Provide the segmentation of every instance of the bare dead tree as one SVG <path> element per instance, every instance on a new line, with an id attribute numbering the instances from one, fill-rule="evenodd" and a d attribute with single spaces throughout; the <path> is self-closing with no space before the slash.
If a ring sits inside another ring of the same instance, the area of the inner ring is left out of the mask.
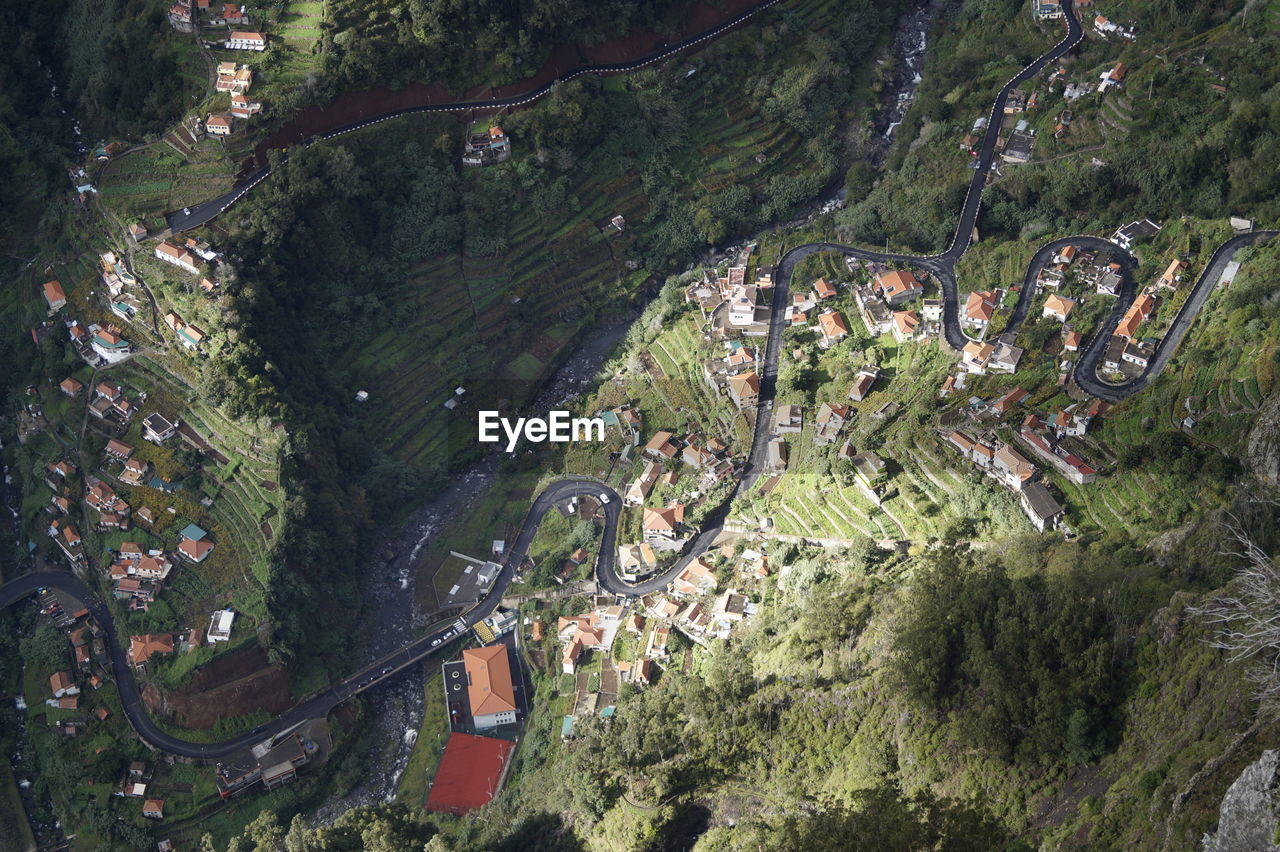
<path id="1" fill-rule="evenodd" d="M 1255 693 L 1262 709 L 1274 713 L 1280 709 L 1280 562 L 1267 552 L 1239 515 L 1229 513 L 1225 526 L 1228 544 L 1222 551 L 1224 556 L 1235 557 L 1240 563 L 1228 594 L 1217 596 L 1206 605 L 1191 609 L 1206 622 L 1219 628 L 1217 635 L 1210 642 L 1211 646 L 1227 651 L 1230 661 L 1250 661 L 1246 675 L 1255 686 Z M 1280 506 L 1280 499 L 1254 497 L 1253 506 L 1273 515 Z"/>

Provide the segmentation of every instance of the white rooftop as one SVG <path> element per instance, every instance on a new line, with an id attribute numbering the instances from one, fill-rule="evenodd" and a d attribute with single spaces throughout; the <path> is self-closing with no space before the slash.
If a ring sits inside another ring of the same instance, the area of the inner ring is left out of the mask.
<path id="1" fill-rule="evenodd" d="M 210 625 L 207 635 L 207 639 L 212 642 L 229 640 L 235 615 L 234 611 L 228 610 L 218 610 L 212 616 Z"/>

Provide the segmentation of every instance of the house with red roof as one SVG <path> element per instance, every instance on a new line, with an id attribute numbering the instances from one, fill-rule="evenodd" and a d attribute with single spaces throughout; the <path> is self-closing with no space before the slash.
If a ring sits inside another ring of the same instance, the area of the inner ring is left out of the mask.
<path id="1" fill-rule="evenodd" d="M 995 291 L 981 291 L 979 292 L 971 292 L 967 297 L 963 316 L 965 322 L 980 329 L 985 329 L 993 318 L 997 304 Z"/>
<path id="2" fill-rule="evenodd" d="M 51 280 L 42 284 L 42 293 L 47 303 L 50 315 L 66 305 L 66 298 L 65 293 L 59 281 L 55 280 Z"/>
<path id="3" fill-rule="evenodd" d="M 918 339 L 921 322 L 919 315 L 915 310 L 909 311 L 894 311 L 893 316 L 893 325 L 892 332 L 896 341 L 903 342 Z"/>
<path id="4" fill-rule="evenodd" d="M 822 338 L 822 343 L 825 347 L 829 347 L 846 338 L 849 334 L 849 329 L 841 314 L 833 310 L 829 310 L 819 315 L 819 325 Z"/>
<path id="5" fill-rule="evenodd" d="M 886 302 L 891 305 L 899 305 L 923 294 L 923 287 L 912 271 L 908 270 L 890 270 L 877 275 L 875 279 L 875 288 Z"/>

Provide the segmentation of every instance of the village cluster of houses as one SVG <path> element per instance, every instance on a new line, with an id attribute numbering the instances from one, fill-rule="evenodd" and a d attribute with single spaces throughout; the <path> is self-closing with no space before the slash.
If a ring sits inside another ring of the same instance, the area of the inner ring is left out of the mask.
<path id="1" fill-rule="evenodd" d="M 706 645 L 713 639 L 728 639 L 735 626 L 755 615 L 756 607 L 745 594 L 732 587 L 718 593 L 717 573 L 705 554 L 693 560 L 672 579 L 665 592 L 651 594 L 634 603 L 628 603 L 609 595 L 596 595 L 591 609 L 579 615 L 559 618 L 556 630 L 557 638 L 562 645 L 561 669 L 564 674 L 576 674 L 587 652 L 610 653 L 621 630 L 637 639 L 637 651 L 635 660 L 614 662 L 622 681 L 647 686 L 653 679 L 656 666 L 664 665 L 668 655 L 668 642 L 671 630 L 677 630 L 697 644 Z M 744 582 L 752 582 L 768 576 L 767 558 L 749 549 L 739 558 L 738 569 Z M 733 545 L 727 545 L 720 555 L 733 559 Z M 535 624 L 534 639 L 540 639 L 540 624 Z"/>
<path id="2" fill-rule="evenodd" d="M 1104 370 L 1127 377 L 1138 375 L 1147 368 L 1154 353 L 1157 340 L 1150 334 L 1143 336 L 1139 333 L 1155 313 L 1162 290 L 1177 291 L 1189 266 L 1185 259 L 1172 258 L 1159 278 L 1136 297 L 1118 324 L 1105 351 L 1102 364 Z M 1094 254 L 1067 245 L 1040 272 L 1037 279 L 1038 286 L 1051 291 L 1042 310 L 1042 316 L 1056 319 L 1064 324 L 1063 351 L 1077 351 L 1081 342 L 1081 334 L 1069 329 L 1070 315 L 1080 301 L 1058 294 L 1074 264 L 1078 281 L 1092 287 L 1098 295 L 1115 297 L 1120 294 L 1123 282 L 1121 265 L 1115 262 L 1099 261 Z M 1156 233 L 1160 227 L 1146 219 L 1121 227 L 1111 239 L 1127 249 L 1136 240 Z"/>
<path id="3" fill-rule="evenodd" d="M 267 48 L 267 37 L 261 33 L 238 29 L 252 25 L 246 5 L 236 4 L 214 4 L 207 0 L 177 0 L 169 9 L 168 18 L 171 25 L 180 32 L 193 33 L 198 26 L 225 28 L 226 34 L 221 44 L 227 49 L 261 51 Z"/>
<path id="4" fill-rule="evenodd" d="M 99 279 L 109 295 L 109 303 L 111 311 L 125 321 L 131 321 L 143 307 L 142 301 L 133 290 L 139 285 L 138 280 L 126 266 L 121 258 L 114 251 L 107 251 L 99 256 Z M 146 235 L 146 229 L 136 223 L 130 227 L 130 232 L 135 240 L 139 239 L 138 234 Z"/>
<path id="5" fill-rule="evenodd" d="M 819 340 L 819 345 L 823 348 L 829 348 L 848 337 L 849 329 L 845 320 L 841 313 L 833 307 L 820 307 L 825 303 L 835 298 L 838 294 L 837 287 L 824 277 L 816 280 L 808 292 L 793 292 L 792 303 L 787 309 L 786 322 L 788 328 L 810 327 L 815 319 Z"/>
<path id="6" fill-rule="evenodd" d="M 229 93 L 230 101 L 229 114 L 209 113 L 204 120 L 203 131 L 212 137 L 226 137 L 233 133 L 235 119 L 246 120 L 261 112 L 263 107 L 262 103 L 251 98 L 248 93 L 253 81 L 253 70 L 247 65 L 238 65 L 234 62 L 227 61 L 218 63 L 215 91 Z M 259 34 L 232 34 L 240 36 L 247 35 L 255 36 Z"/>
<path id="7" fill-rule="evenodd" d="M 72 319 L 64 321 L 72 346 L 80 357 L 89 365 L 99 367 L 125 360 L 133 351 L 133 346 L 124 336 L 121 328 L 112 324 L 101 326 L 95 323 L 85 327 L 76 320 Z M 131 316 L 133 302 L 121 301 L 120 294 L 125 285 L 137 281 L 121 266 L 117 269 L 114 255 L 108 252 L 100 258 L 103 265 L 102 279 L 112 294 L 112 310 L 122 316 Z M 41 293 L 48 308 L 48 316 L 52 317 L 67 305 L 67 297 L 61 281 L 51 280 L 42 284 Z M 33 338 L 38 335 L 33 330 Z"/>
<path id="8" fill-rule="evenodd" d="M 110 662 L 106 645 L 106 633 L 85 608 L 70 614 L 62 613 L 56 601 L 49 601 L 45 608 L 56 615 L 55 623 L 65 631 L 71 646 L 72 667 L 52 673 L 49 679 L 49 697 L 45 701 L 46 705 L 60 711 L 50 724 L 62 735 L 71 737 L 78 736 L 86 730 L 92 717 L 104 723 L 111 715 L 107 707 L 100 703 L 90 714 L 84 715 L 82 683 L 96 691 L 106 682 Z"/>
<path id="9" fill-rule="evenodd" d="M 746 282 L 747 262 L 751 253 L 749 248 L 735 265 L 729 267 L 722 277 L 713 269 L 704 270 L 702 279 L 691 284 L 685 291 L 685 302 L 698 304 L 704 323 L 709 323 L 711 336 L 718 338 L 753 337 L 765 337 L 769 334 L 771 313 L 772 268 L 758 266 L 754 281 L 750 283 Z"/>
<path id="10" fill-rule="evenodd" d="M 168 18 L 171 25 L 180 32 L 194 32 L 198 26 L 225 28 L 225 37 L 220 38 L 220 46 L 228 50 L 261 52 L 266 50 L 268 43 L 267 35 L 244 29 L 252 24 L 246 6 L 235 4 L 212 4 L 207 0 L 177 0 L 169 9 Z M 214 90 L 230 93 L 230 114 L 209 113 L 201 122 L 198 118 L 189 128 L 197 140 L 202 131 L 213 137 L 230 136 L 233 130 L 233 119 L 248 119 L 262 110 L 262 104 L 249 98 L 248 93 L 253 81 L 252 68 L 232 62 L 219 62 Z"/>
<path id="11" fill-rule="evenodd" d="M 96 528 L 104 532 L 130 530 L 135 520 L 149 527 L 156 521 L 150 509 L 143 507 L 136 510 L 111 487 L 106 476 L 132 487 L 145 486 L 167 491 L 173 485 L 154 475 L 150 463 L 135 454 L 135 448 L 116 437 L 110 437 L 104 447 L 101 471 L 105 476 L 85 475 L 82 502 L 97 515 Z M 46 466 L 45 483 L 54 492 L 46 510 L 51 517 L 48 532 L 74 568 L 85 563 L 81 536 L 70 517 L 77 493 L 72 484 L 79 469 L 69 460 L 61 459 Z M 125 543 L 110 571 L 117 598 L 129 598 L 131 608 L 145 609 L 172 566 L 162 553 L 143 553 L 140 545 Z M 88 413 L 109 429 L 121 434 L 139 408 L 118 383 L 105 378 L 89 392 Z M 176 548 L 179 555 L 196 563 L 203 560 L 213 546 L 203 531 L 191 524 L 184 530 Z M 143 437 L 160 446 L 176 434 L 180 425 L 153 411 L 143 419 Z M 82 383 L 71 376 L 60 382 L 60 393 L 75 399 L 87 391 Z"/>
<path id="12" fill-rule="evenodd" d="M 1110 35 L 1115 35 L 1130 41 L 1136 40 L 1136 31 L 1132 25 L 1126 26 L 1117 25 L 1101 14 L 1095 14 L 1091 25 L 1097 34 L 1105 38 Z M 1060 20 L 1065 18 L 1061 0 L 1030 0 L 1033 17 L 1038 20 Z M 1087 20 L 1094 4 L 1094 0 L 1076 0 L 1074 5 L 1083 20 Z"/>
<path id="13" fill-rule="evenodd" d="M 870 335 L 877 336 L 889 333 L 899 342 L 917 341 L 936 336 L 940 333 L 942 314 L 942 301 L 936 298 L 923 299 L 924 283 L 911 269 L 894 269 L 872 261 L 863 261 L 851 257 L 845 261 L 852 273 L 864 267 L 869 281 L 853 285 L 853 296 L 863 323 Z"/>
<path id="14" fill-rule="evenodd" d="M 964 413 L 972 423 L 971 433 L 949 427 L 943 431 L 944 440 L 968 461 L 1016 494 L 1025 513 L 1034 526 L 1041 531 L 1060 526 L 1063 510 L 1047 487 L 1039 469 L 1008 442 L 995 437 L 997 425 L 1030 395 L 1022 388 L 1014 388 L 989 401 L 973 398 Z M 1086 404 L 1073 404 L 1049 416 L 1038 412 L 1029 412 L 1023 417 L 1016 433 L 1017 439 L 1027 450 L 1073 483 L 1084 486 L 1096 479 L 1097 471 L 1066 445 L 1065 439 L 1084 435 L 1092 421 L 1109 411 L 1108 403 L 1096 399 Z"/>

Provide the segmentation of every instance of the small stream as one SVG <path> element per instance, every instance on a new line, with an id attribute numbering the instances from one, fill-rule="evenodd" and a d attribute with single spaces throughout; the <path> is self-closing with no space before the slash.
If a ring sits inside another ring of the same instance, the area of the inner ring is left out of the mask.
<path id="1" fill-rule="evenodd" d="M 881 94 L 880 107 L 874 127 L 875 148 L 872 159 L 877 168 L 883 163 L 897 130 L 914 102 L 919 85 L 923 79 L 923 69 L 928 43 L 928 33 L 941 7 L 939 0 L 932 0 L 902 18 L 895 31 L 890 58 L 881 61 L 892 62 L 890 74 L 892 82 Z"/>

